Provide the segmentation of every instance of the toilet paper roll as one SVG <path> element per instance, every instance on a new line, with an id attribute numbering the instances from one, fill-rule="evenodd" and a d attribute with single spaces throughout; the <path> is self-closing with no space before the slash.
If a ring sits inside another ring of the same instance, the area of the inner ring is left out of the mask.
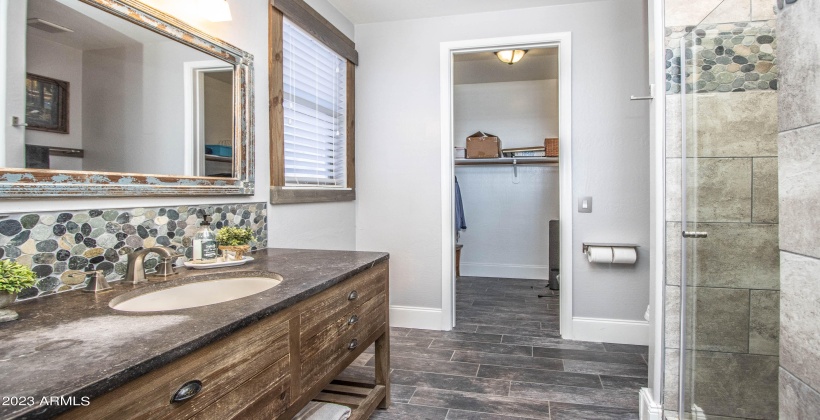
<path id="1" fill-rule="evenodd" d="M 612 247 L 612 252 L 613 256 L 612 263 L 619 264 L 634 264 L 637 258 L 636 249 L 631 247 Z"/>
<path id="2" fill-rule="evenodd" d="M 587 249 L 587 254 L 589 262 L 594 263 L 612 263 L 613 259 L 613 254 L 612 247 L 606 247 L 588 246 Z"/>

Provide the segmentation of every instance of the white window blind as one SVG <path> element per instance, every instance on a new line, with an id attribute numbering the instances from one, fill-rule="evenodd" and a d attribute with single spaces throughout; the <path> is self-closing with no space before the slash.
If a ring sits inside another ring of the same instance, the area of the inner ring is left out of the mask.
<path id="1" fill-rule="evenodd" d="M 284 121 L 284 169 L 286 186 L 337 188 L 346 188 L 346 60 L 338 55 L 285 18 L 283 31 Z"/>

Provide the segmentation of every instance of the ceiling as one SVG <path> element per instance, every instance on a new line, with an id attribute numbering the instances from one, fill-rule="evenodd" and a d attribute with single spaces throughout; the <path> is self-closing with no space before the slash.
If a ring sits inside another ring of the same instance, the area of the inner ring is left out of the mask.
<path id="1" fill-rule="evenodd" d="M 590 0 L 415 0 L 411 1 L 401 0 L 328 0 L 335 7 L 354 24 L 361 24 L 456 15 L 538 7 L 585 2 Z"/>
<path id="2" fill-rule="evenodd" d="M 453 81 L 455 85 L 466 84 L 507 82 L 558 79 L 558 47 L 530 49 L 520 61 L 512 65 L 506 64 L 500 61 L 492 51 L 456 54 L 454 56 Z"/>
<path id="3" fill-rule="evenodd" d="M 168 41 L 168 39 L 154 32 L 130 23 L 121 18 L 92 6 L 80 2 L 61 0 L 28 0 L 27 7 L 27 18 L 38 18 L 72 30 L 73 32 L 50 33 L 30 27 L 26 28 L 28 35 L 45 39 L 80 50 L 96 50 L 121 47 L 131 45 Z"/>
<path id="4" fill-rule="evenodd" d="M 51 33 L 29 27 L 27 28 L 28 34 L 53 41 L 79 50 L 90 50 L 110 48 L 136 42 L 122 34 L 67 6 L 52 0 L 29 0 L 27 4 L 27 18 L 38 18 L 72 30 L 72 32 Z"/>

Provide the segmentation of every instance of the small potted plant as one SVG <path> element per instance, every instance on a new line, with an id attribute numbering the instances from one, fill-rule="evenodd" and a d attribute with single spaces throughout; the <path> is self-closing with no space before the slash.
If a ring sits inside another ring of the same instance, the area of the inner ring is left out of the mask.
<path id="1" fill-rule="evenodd" d="M 250 250 L 250 242 L 256 240 L 250 228 L 232 227 L 226 227 L 219 230 L 216 235 L 216 239 L 223 254 L 226 260 L 232 260 L 237 261 L 242 259 L 244 253 Z"/>
<path id="2" fill-rule="evenodd" d="M 0 260 L 0 309 L 4 308 L 15 301 L 18 293 L 22 290 L 34 285 L 36 277 L 35 273 L 28 267 L 11 260 Z"/>

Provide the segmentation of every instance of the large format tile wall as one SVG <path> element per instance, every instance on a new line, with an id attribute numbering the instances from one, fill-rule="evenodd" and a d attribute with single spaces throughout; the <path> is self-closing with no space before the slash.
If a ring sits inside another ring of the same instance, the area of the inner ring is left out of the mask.
<path id="1" fill-rule="evenodd" d="M 687 1 L 667 0 L 667 51 L 666 242 L 665 336 L 664 409 L 677 411 L 680 337 L 681 231 L 681 88 L 687 90 L 687 129 L 697 137 L 697 147 L 688 147 L 687 156 L 688 174 L 689 221 L 698 220 L 697 230 L 708 231 L 708 239 L 688 240 L 687 308 L 690 320 L 687 340 L 689 387 L 695 391 L 688 399 L 711 417 L 768 419 L 777 417 L 778 322 L 780 294 L 778 246 L 777 135 L 778 39 L 771 1 Z M 681 60 L 680 41 L 683 36 L 689 41 Z"/>
<path id="2" fill-rule="evenodd" d="M 778 31 L 782 36 L 780 51 L 782 60 L 789 65 L 782 68 L 782 89 L 779 93 L 779 133 L 780 231 L 781 290 L 780 335 L 780 419 L 820 419 L 820 233 L 820 125 L 820 25 L 820 1 L 801 0 L 786 5 L 778 17 Z"/>
<path id="3" fill-rule="evenodd" d="M 37 276 L 36 285 L 20 292 L 18 300 L 34 298 L 83 287 L 85 270 L 102 270 L 108 280 L 120 280 L 126 272 L 127 256 L 132 251 L 155 246 L 167 246 L 175 249 L 183 256 L 176 260 L 178 264 L 192 257 L 192 240 L 204 214 L 212 216 L 211 230 L 215 230 L 228 226 L 250 227 L 257 238 L 251 249 L 267 248 L 267 219 L 265 203 L 232 203 L 211 205 L 116 209 L 95 209 L 76 211 L 46 212 L 32 212 L 0 215 L 0 259 L 12 259 L 32 268 Z M 149 254 L 144 266 L 150 271 L 158 264 L 156 254 Z"/>

